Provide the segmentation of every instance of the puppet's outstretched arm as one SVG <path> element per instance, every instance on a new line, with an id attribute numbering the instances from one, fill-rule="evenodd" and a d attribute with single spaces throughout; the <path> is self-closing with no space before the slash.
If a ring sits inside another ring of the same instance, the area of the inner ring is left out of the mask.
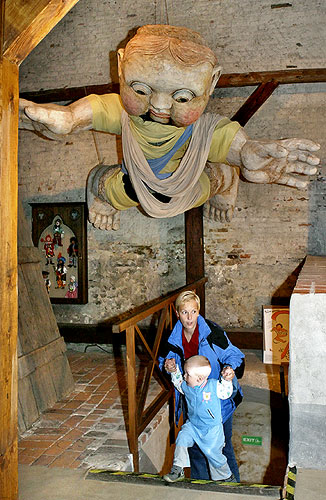
<path id="1" fill-rule="evenodd" d="M 309 178 L 301 176 L 310 176 L 316 174 L 320 160 L 314 153 L 320 149 L 320 145 L 310 140 L 297 138 L 276 140 L 251 140 L 241 128 L 236 135 L 228 153 L 227 160 L 230 164 L 239 166 L 243 176 L 247 181 L 255 183 L 275 183 L 303 189 L 308 185 Z"/>
<path id="2" fill-rule="evenodd" d="M 19 99 L 19 128 L 36 131 L 42 135 L 51 139 L 60 140 L 60 137 L 75 132 L 83 130 L 88 130 L 92 128 L 92 124 L 93 114 L 91 106 L 87 98 L 83 98 L 71 104 L 66 106 L 51 103 L 43 104 L 37 104 L 24 99 Z"/>

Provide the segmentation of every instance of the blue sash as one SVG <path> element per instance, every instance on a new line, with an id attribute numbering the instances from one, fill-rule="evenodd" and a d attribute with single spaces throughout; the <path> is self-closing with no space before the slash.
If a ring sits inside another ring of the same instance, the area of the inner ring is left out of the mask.
<path id="1" fill-rule="evenodd" d="M 185 143 L 189 138 L 192 134 L 193 125 L 191 124 L 186 128 L 184 132 L 177 141 L 171 150 L 161 157 L 153 159 L 148 159 L 147 161 L 153 172 L 158 179 L 164 179 L 172 175 L 173 172 L 161 173 L 161 171 L 167 164 L 173 156 L 178 149 L 185 144 Z M 123 159 L 122 161 L 122 171 L 124 174 L 128 174 L 125 164 Z"/>

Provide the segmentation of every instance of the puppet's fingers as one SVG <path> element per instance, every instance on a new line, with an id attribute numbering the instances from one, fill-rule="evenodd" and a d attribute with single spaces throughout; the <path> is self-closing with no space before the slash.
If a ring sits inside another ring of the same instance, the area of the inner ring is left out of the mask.
<path id="1" fill-rule="evenodd" d="M 290 139 L 284 139 L 279 141 L 279 143 L 283 145 L 284 147 L 290 151 L 298 150 L 303 151 L 308 151 L 312 152 L 317 151 L 320 149 L 320 145 L 317 143 L 313 141 L 308 139 L 303 139 L 294 138 Z"/>
<path id="2" fill-rule="evenodd" d="M 298 189 L 304 189 L 308 186 L 309 180 L 304 181 L 288 174 L 283 174 L 276 183 L 280 184 L 285 185 L 292 187 L 296 187 Z"/>

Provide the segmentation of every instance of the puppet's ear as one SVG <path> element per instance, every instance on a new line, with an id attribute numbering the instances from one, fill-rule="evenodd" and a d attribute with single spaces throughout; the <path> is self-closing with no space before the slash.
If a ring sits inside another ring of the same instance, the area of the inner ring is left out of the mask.
<path id="1" fill-rule="evenodd" d="M 121 77 L 122 71 L 122 63 L 124 55 L 124 49 L 118 49 L 117 55 L 118 59 L 118 73 L 119 77 Z"/>
<path id="2" fill-rule="evenodd" d="M 214 67 L 212 75 L 212 81 L 209 94 L 210 95 L 212 94 L 219 79 L 221 75 L 222 69 L 222 67 L 221 66 L 218 66 Z"/>

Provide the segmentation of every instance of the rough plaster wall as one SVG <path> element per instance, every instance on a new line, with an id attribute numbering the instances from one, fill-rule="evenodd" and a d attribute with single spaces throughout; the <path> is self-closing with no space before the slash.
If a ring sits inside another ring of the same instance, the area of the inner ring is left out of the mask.
<path id="1" fill-rule="evenodd" d="M 205 221 L 205 264 L 209 282 L 207 286 L 207 315 L 218 320 L 224 326 L 254 327 L 261 325 L 261 306 L 289 294 L 295 279 L 295 271 L 307 253 L 325 254 L 325 171 L 322 166 L 320 173 L 305 192 L 279 186 L 259 186 L 241 182 L 235 216 L 230 224 Z M 184 1 L 178 0 L 168 3 L 170 24 L 184 25 L 201 32 L 218 55 L 225 72 L 239 72 L 284 69 L 288 67 L 309 68 L 325 66 L 325 40 L 323 40 L 325 11 L 321 1 L 294 1 L 291 8 L 271 9 L 272 2 L 242 0 Z M 184 245 L 183 216 L 162 220 L 152 220 L 134 209 L 121 214 L 121 229 L 107 234 L 88 226 L 89 268 L 89 305 L 55 306 L 56 317 L 62 322 L 95 323 L 184 284 Z M 131 29 L 142 24 L 160 22 L 161 4 L 142 0 L 114 2 L 110 1 L 80 0 L 68 15 L 62 20 L 21 65 L 20 76 L 21 91 L 105 83 L 111 78 L 116 81 L 115 51 Z M 60 144 L 40 138 L 29 132 L 20 132 L 19 153 L 20 195 L 30 216 L 29 202 L 80 201 L 85 199 L 85 184 L 88 171 L 99 162 L 92 132 L 85 132 L 71 137 Z M 283 86 L 272 96 L 246 126 L 246 130 L 253 138 L 307 137 L 322 143 L 321 157 L 325 159 L 325 85 L 312 84 Z M 216 90 L 208 108 L 230 116 L 238 109 L 252 89 Z M 121 144 L 113 135 L 95 133 L 98 150 L 105 163 L 115 163 L 121 159 Z"/>
<path id="2" fill-rule="evenodd" d="M 289 461 L 296 464 L 299 468 L 326 469 L 326 457 L 325 453 L 326 439 L 325 423 L 326 415 L 326 390 L 324 382 L 325 376 L 326 347 L 325 343 L 326 333 L 326 297 L 324 293 L 315 293 L 306 294 L 294 293 L 291 298 L 290 325 L 290 359 L 289 376 L 290 388 L 289 395 L 290 417 L 290 440 Z"/>

